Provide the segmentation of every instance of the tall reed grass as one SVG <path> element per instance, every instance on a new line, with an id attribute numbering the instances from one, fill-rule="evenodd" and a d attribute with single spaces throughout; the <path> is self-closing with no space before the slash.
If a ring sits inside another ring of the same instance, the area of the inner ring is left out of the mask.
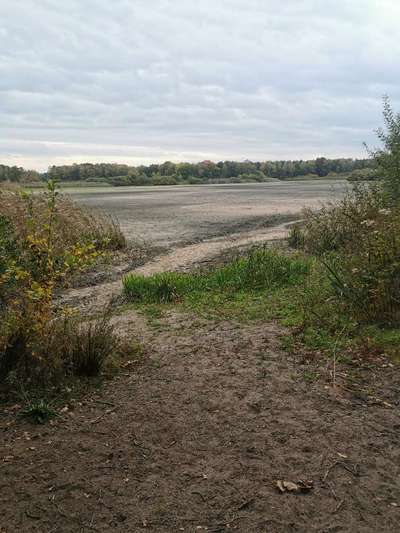
<path id="1" fill-rule="evenodd" d="M 57 198 L 53 226 L 55 247 L 61 249 L 78 242 L 90 242 L 100 249 L 117 250 L 126 247 L 126 241 L 117 221 L 111 217 L 102 213 L 91 211 L 83 206 L 79 205 L 66 195 L 57 193 Z M 46 232 L 47 202 L 46 193 L 28 194 L 16 187 L 12 189 L 0 189 L 0 215 L 11 222 L 18 239 L 25 239 L 31 230 L 34 223 L 37 231 Z"/>

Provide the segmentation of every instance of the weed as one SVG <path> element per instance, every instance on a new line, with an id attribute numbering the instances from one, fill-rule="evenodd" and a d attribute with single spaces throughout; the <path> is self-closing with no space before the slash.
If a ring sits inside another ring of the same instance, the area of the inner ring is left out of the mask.
<path id="1" fill-rule="evenodd" d="M 288 243 L 290 247 L 296 249 L 300 249 L 304 247 L 305 241 L 304 233 L 302 232 L 301 227 L 299 224 L 295 224 L 290 228 L 288 238 Z"/>
<path id="2" fill-rule="evenodd" d="M 106 359 L 117 349 L 117 339 L 114 333 L 114 329 L 106 317 L 103 317 L 87 324 L 82 324 L 77 327 L 73 339 L 71 339 L 70 358 L 73 371 L 76 375 L 89 377 L 98 375 L 102 369 Z"/>
<path id="3" fill-rule="evenodd" d="M 312 383 L 318 380 L 319 376 L 318 372 L 317 372 L 313 370 L 305 370 L 303 373 L 303 377 L 307 382 Z"/>
<path id="4" fill-rule="evenodd" d="M 290 354 L 294 354 L 295 344 L 295 337 L 291 334 L 287 334 L 289 335 L 284 335 L 281 339 L 281 347 L 282 349 Z"/>
<path id="5" fill-rule="evenodd" d="M 30 403 L 20 412 L 20 416 L 28 419 L 32 422 L 38 424 L 43 424 L 58 414 L 56 412 L 45 400 L 41 399 L 43 400 L 34 401 Z"/>
<path id="6" fill-rule="evenodd" d="M 253 249 L 247 257 L 241 257 L 226 265 L 207 272 L 201 272 L 190 274 L 169 272 L 147 277 L 136 275 L 127 275 L 123 281 L 124 293 L 132 301 L 151 303 L 163 303 L 180 300 L 193 294 L 197 295 L 222 292 L 255 291 L 265 289 L 272 289 L 283 286 L 293 285 L 304 277 L 308 270 L 308 262 L 301 258 L 288 257 L 265 248 Z"/>

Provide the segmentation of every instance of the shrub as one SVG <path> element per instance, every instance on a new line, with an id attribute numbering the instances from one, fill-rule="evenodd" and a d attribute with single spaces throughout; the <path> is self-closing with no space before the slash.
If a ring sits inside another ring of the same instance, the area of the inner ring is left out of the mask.
<path id="1" fill-rule="evenodd" d="M 304 209 L 304 219 L 303 230 L 296 228 L 296 239 L 307 252 L 318 255 L 322 255 L 327 252 L 343 250 L 353 251 L 356 246 L 369 234 L 370 230 L 364 221 L 373 220 L 379 215 L 380 210 L 385 209 L 386 205 L 380 185 L 366 186 L 357 186 L 348 192 L 342 200 L 325 204 L 320 210 Z M 291 239 L 295 238 L 291 233 Z"/>
<path id="2" fill-rule="evenodd" d="M 374 158 L 376 164 L 379 172 L 383 180 L 384 189 L 390 203 L 397 204 L 400 200 L 400 113 L 395 113 L 391 107 L 389 98 L 385 95 L 383 103 L 383 114 L 385 129 L 381 128 L 377 130 L 378 139 L 384 144 L 382 148 L 374 151 L 370 151 L 370 155 Z"/>
<path id="3" fill-rule="evenodd" d="M 51 192 L 28 194 L 18 189 L 13 191 L 5 190 L 0 191 L 0 213 L 13 223 L 17 238 L 24 240 L 33 232 L 38 236 L 44 236 L 48 230 L 47 225 L 49 221 L 49 202 L 52 194 L 54 203 L 51 224 L 53 252 L 58 255 L 63 255 L 64 248 L 76 245 L 92 244 L 97 250 L 110 250 L 123 249 L 126 245 L 126 240 L 116 220 L 98 211 L 91 211 L 79 205 L 66 195 L 58 193 L 55 189 Z M 48 182 L 50 187 L 54 186 L 52 182 Z"/>
<path id="4" fill-rule="evenodd" d="M 298 249 L 304 248 L 305 242 L 305 237 L 303 232 L 302 231 L 300 224 L 295 224 L 291 226 L 288 237 L 288 243 L 291 248 Z"/>
<path id="5" fill-rule="evenodd" d="M 365 168 L 363 169 L 357 169 L 353 171 L 347 179 L 351 182 L 366 181 L 374 181 L 380 179 L 381 177 L 378 170 L 374 168 Z"/>
<path id="6" fill-rule="evenodd" d="M 326 270 L 336 297 L 344 306 L 347 312 L 357 320 L 361 321 L 398 324 L 400 317 L 400 206 L 386 207 L 387 203 L 381 189 L 375 187 L 357 189 L 349 194 L 340 202 L 326 206 L 319 212 L 309 210 L 305 214 L 305 221 L 302 229 L 292 230 L 289 240 L 293 246 L 297 244 L 308 252 L 319 256 Z"/>
<path id="7" fill-rule="evenodd" d="M 374 219 L 366 219 L 361 224 L 369 229 L 355 245 L 352 252 L 342 253 L 332 258 L 327 258 L 323 261 L 328 270 L 332 285 L 338 295 L 344 302 L 349 311 L 358 319 L 362 321 L 396 325 L 400 323 L 400 207 L 390 209 L 382 209 Z"/>
<path id="8" fill-rule="evenodd" d="M 343 200 L 326 205 L 319 211 L 307 210 L 301 236 L 292 231 L 291 239 L 301 243 L 306 251 L 320 256 L 325 267 L 337 300 L 351 317 L 361 322 L 371 322 L 396 325 L 400 323 L 400 115 L 393 112 L 386 97 L 384 103 L 384 119 L 387 131 L 378 130 L 379 139 L 383 142 L 383 148 L 372 153 L 377 168 L 382 177 L 381 183 L 357 187 L 347 193 Z"/>
<path id="9" fill-rule="evenodd" d="M 38 195 L 28 195 L 15 192 L 5 192 L 0 195 L 0 205 L 2 212 L 0 223 L 0 378 L 4 380 L 11 371 L 17 371 L 21 378 L 32 381 L 52 378 L 65 372 L 72 337 L 79 337 L 77 329 L 71 334 L 67 315 L 63 312 L 55 313 L 52 300 L 55 288 L 71 272 L 83 269 L 97 260 L 104 250 L 119 246 L 118 227 L 102 220 L 98 221 L 68 200 L 59 197 L 54 184 L 49 181 L 47 193 Z M 89 343 L 90 348 L 100 334 L 98 330 L 89 329 L 91 339 Z M 102 327 L 107 335 L 111 333 L 103 322 Z M 98 358 L 105 357 L 102 351 Z"/>
<path id="10" fill-rule="evenodd" d="M 108 358 L 118 351 L 119 341 L 107 316 L 86 323 L 78 316 L 71 316 L 65 314 L 60 316 L 53 316 L 48 323 L 35 331 L 35 335 L 27 334 L 22 328 L 13 336 L 8 339 L 8 343 L 0 359 L 0 376 L 3 380 L 13 373 L 14 378 L 24 383 L 39 384 L 55 383 L 66 375 L 95 376 L 101 372 Z"/>

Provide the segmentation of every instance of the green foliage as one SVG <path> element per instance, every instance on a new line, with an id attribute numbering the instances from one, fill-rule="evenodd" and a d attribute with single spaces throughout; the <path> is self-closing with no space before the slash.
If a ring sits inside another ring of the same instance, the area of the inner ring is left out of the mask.
<path id="1" fill-rule="evenodd" d="M 208 160 L 197 163 L 174 163 L 167 161 L 161 164 L 142 165 L 135 167 L 124 164 L 108 163 L 85 163 L 50 167 L 47 173 L 42 174 L 17 167 L 8 167 L 0 164 L 0 182 L 30 182 L 33 186 L 41 181 L 52 180 L 68 183 L 80 184 L 103 183 L 118 186 L 162 185 L 216 183 L 265 182 L 276 180 L 309 179 L 346 176 L 352 172 L 370 168 L 373 164 L 369 159 L 352 159 L 348 158 L 328 159 L 324 157 L 320 157 L 314 160 L 253 162 L 221 161 L 217 163 Z"/>
<path id="2" fill-rule="evenodd" d="M 400 113 L 395 113 L 391 107 L 389 98 L 385 95 L 383 103 L 383 116 L 386 130 L 381 128 L 376 131 L 379 139 L 383 145 L 381 149 L 371 152 L 376 164 L 383 179 L 385 191 L 391 203 L 398 203 L 400 200 Z"/>
<path id="3" fill-rule="evenodd" d="M 99 330 L 90 329 L 82 336 L 76 322 L 71 320 L 67 309 L 56 312 L 53 307 L 53 297 L 55 289 L 71 273 L 85 269 L 104 254 L 104 250 L 119 246 L 113 240 L 113 229 L 108 225 L 87 224 L 95 218 L 88 218 L 70 202 L 64 203 L 59 197 L 54 183 L 49 181 L 47 192 L 41 195 L 32 195 L 16 192 L 7 192 L 0 195 L 1 214 L 0 221 L 0 379 L 6 379 L 10 372 L 17 372 L 22 381 L 43 381 L 55 378 L 65 373 L 71 366 L 70 361 L 79 354 L 90 362 L 87 367 L 100 367 L 105 354 L 100 350 L 97 356 L 91 353 L 101 332 L 112 339 L 109 329 L 104 322 Z M 81 344 L 72 355 L 71 348 L 78 338 Z M 65 227 L 67 219 L 70 227 Z M 97 357 L 99 362 L 93 361 Z"/>
<path id="4" fill-rule="evenodd" d="M 296 238 L 297 242 L 309 253 L 321 256 L 327 252 L 343 250 L 350 252 L 372 232 L 367 222 L 381 216 L 381 210 L 385 210 L 386 204 L 380 185 L 368 186 L 357 185 L 356 187 L 348 191 L 344 198 L 339 201 L 325 204 L 320 210 L 304 209 L 304 223 L 301 228 L 295 228 L 296 235 L 291 235 L 291 239 Z"/>
<path id="5" fill-rule="evenodd" d="M 348 158 L 330 159 L 321 157 L 314 160 L 251 162 L 221 161 L 217 163 L 208 160 L 197 163 L 174 163 L 167 161 L 161 164 L 142 165 L 136 167 L 120 164 L 109 164 L 103 163 L 93 164 L 87 163 L 50 167 L 45 177 L 65 182 L 72 181 L 104 180 L 116 186 L 139 185 L 171 185 L 183 183 L 190 183 L 194 184 L 209 183 L 267 182 L 276 179 L 284 179 L 305 178 L 309 179 L 333 176 L 339 177 L 348 174 L 353 171 L 371 167 L 373 163 L 367 159 L 352 159 Z"/>
<path id="6" fill-rule="evenodd" d="M 351 314 L 359 320 L 384 324 L 400 324 L 400 207 L 389 209 L 382 209 L 374 219 L 367 219 L 361 224 L 369 228 L 369 232 L 361 236 L 360 240 L 352 245 L 354 250 L 324 259 L 331 282 L 336 294 L 345 304 Z"/>
<path id="7" fill-rule="evenodd" d="M 364 169 L 358 169 L 353 171 L 347 179 L 351 182 L 368 181 L 375 181 L 381 179 L 381 175 L 378 169 L 374 168 L 366 168 Z"/>
<path id="8" fill-rule="evenodd" d="M 206 293 L 214 291 L 222 291 L 237 292 L 242 290 L 253 291 L 264 289 L 273 289 L 277 287 L 290 285 L 294 284 L 306 274 L 308 269 L 308 263 L 300 258 L 287 257 L 265 248 L 254 249 L 247 257 L 241 257 L 229 264 L 210 271 L 190 274 L 184 274 L 171 272 L 158 274 L 148 277 L 137 275 L 129 275 L 124 278 L 123 283 L 125 295 L 132 301 L 145 302 L 158 302 L 165 303 L 179 300 L 193 293 Z"/>
<path id="9" fill-rule="evenodd" d="M 9 182 L 13 183 L 18 182 L 37 182 L 41 179 L 41 175 L 37 172 L 33 170 L 26 170 L 20 167 L 14 166 L 9 166 L 0 164 L 0 182 Z"/>
<path id="10" fill-rule="evenodd" d="M 36 424 L 43 424 L 58 414 L 56 412 L 45 400 L 40 400 L 29 403 L 20 413 L 20 416 L 28 419 L 32 422 Z"/>
<path id="11" fill-rule="evenodd" d="M 290 247 L 296 249 L 300 249 L 304 247 L 305 241 L 304 234 L 301 229 L 301 227 L 299 224 L 296 224 L 292 225 L 289 231 L 288 239 L 288 243 Z"/>
<path id="12" fill-rule="evenodd" d="M 319 256 L 325 268 L 333 293 L 333 297 L 341 306 L 344 313 L 361 323 L 374 323 L 396 326 L 400 324 L 400 115 L 394 113 L 390 106 L 389 100 L 385 97 L 383 114 L 387 131 L 378 130 L 378 137 L 383 143 L 383 148 L 373 153 L 375 163 L 383 179 L 381 184 L 357 187 L 346 195 L 344 199 L 337 203 L 324 206 L 320 211 L 306 210 L 305 221 L 301 234 L 292 232 L 290 237 L 294 244 L 299 244 L 308 252 Z"/>
<path id="13" fill-rule="evenodd" d="M 343 310 L 361 322 L 400 323 L 400 206 L 386 207 L 385 197 L 379 188 L 363 188 L 350 193 L 340 202 L 335 205 L 326 206 L 319 212 L 308 211 L 305 216 L 305 222 L 300 234 L 291 234 L 291 241 L 298 243 L 305 250 L 318 256 L 325 267 L 334 295 L 343 304 Z"/>

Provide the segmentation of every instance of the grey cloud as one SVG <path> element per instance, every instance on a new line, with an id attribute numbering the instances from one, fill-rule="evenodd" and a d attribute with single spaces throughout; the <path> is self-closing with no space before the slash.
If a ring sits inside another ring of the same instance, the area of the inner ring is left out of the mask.
<path id="1" fill-rule="evenodd" d="M 119 160 L 147 162 L 166 159 L 283 158 L 312 157 L 322 154 L 330 156 L 363 156 L 362 141 L 372 142 L 372 131 L 380 122 L 381 95 L 388 92 L 395 106 L 400 102 L 400 73 L 397 67 L 400 45 L 397 35 L 400 6 L 396 0 L 354 0 L 350 2 L 309 0 L 268 1 L 264 0 L 134 0 L 72 0 L 62 3 L 57 0 L 1 0 L 0 9 L 0 161 L 42 168 L 57 162 L 91 160 Z"/>

